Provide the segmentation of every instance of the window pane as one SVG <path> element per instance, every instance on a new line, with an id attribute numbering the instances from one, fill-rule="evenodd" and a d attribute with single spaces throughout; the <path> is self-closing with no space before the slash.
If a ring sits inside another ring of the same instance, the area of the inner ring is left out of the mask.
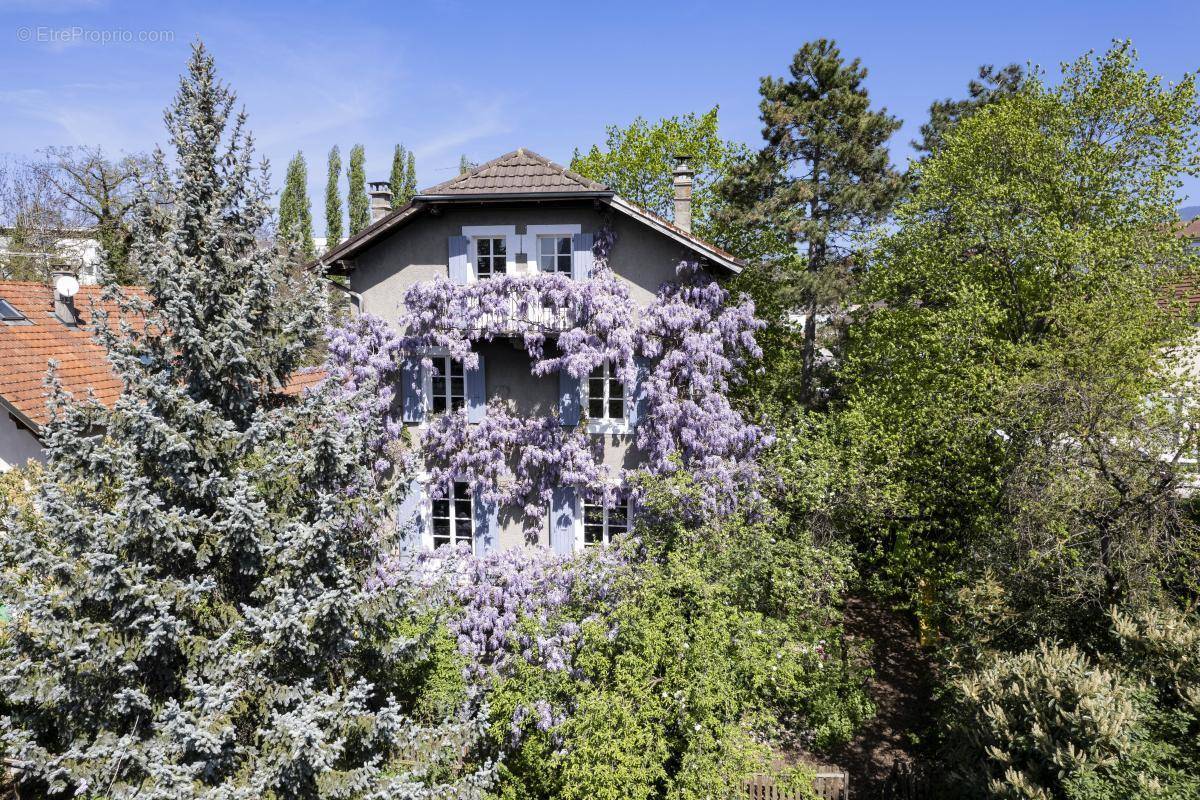
<path id="1" fill-rule="evenodd" d="M 598 526 L 585 526 L 584 531 L 584 543 L 587 545 L 594 545 L 603 543 L 603 528 Z"/>
<path id="2" fill-rule="evenodd" d="M 609 400 L 609 409 L 608 418 L 613 419 L 624 419 L 624 405 L 623 400 L 617 399 Z"/>
<path id="3" fill-rule="evenodd" d="M 434 499 L 432 505 L 432 513 L 435 518 L 439 517 L 444 518 L 449 517 L 449 500 L 444 498 L 439 499 Z"/>
<path id="4" fill-rule="evenodd" d="M 609 384 L 609 396 L 612 398 L 623 398 L 624 394 L 624 389 L 623 382 L 615 379 L 610 379 Z"/>
<path id="5" fill-rule="evenodd" d="M 491 240 L 487 239 L 479 239 L 477 243 L 477 250 L 479 255 L 489 255 L 491 252 Z"/>
<path id="6" fill-rule="evenodd" d="M 441 413 L 447 411 L 447 402 L 444 394 L 435 394 L 433 398 L 433 413 Z"/>
<path id="7" fill-rule="evenodd" d="M 558 239 L 558 253 L 560 254 L 571 255 L 571 237 L 562 237 Z"/>
<path id="8" fill-rule="evenodd" d="M 455 377 L 451 379 L 450 389 L 453 396 L 464 396 L 464 377 Z"/>
<path id="9" fill-rule="evenodd" d="M 503 238 L 498 238 L 493 240 L 493 255 L 497 256 L 506 255 L 506 240 Z"/>
<path id="10" fill-rule="evenodd" d="M 604 402 L 602 398 L 590 398 L 589 403 L 589 416 L 595 419 L 602 419 L 604 416 Z"/>

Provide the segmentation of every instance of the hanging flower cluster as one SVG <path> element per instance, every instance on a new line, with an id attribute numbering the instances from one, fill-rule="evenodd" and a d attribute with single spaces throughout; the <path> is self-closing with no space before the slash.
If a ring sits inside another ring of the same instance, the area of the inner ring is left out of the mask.
<path id="1" fill-rule="evenodd" d="M 597 258 L 592 274 L 587 281 L 576 281 L 562 274 L 504 275 L 468 284 L 456 284 L 442 278 L 409 287 L 404 296 L 405 313 L 400 320 L 407 346 L 415 351 L 443 348 L 454 358 L 461 359 L 467 368 L 474 368 L 479 360 L 472 350 L 473 342 L 520 335 L 532 362 L 532 374 L 543 376 L 564 369 L 578 379 L 608 361 L 632 377 L 637 310 L 625 286 L 608 267 L 606 259 Z M 546 358 L 545 345 L 548 334 L 557 334 L 557 354 Z"/>
<path id="2" fill-rule="evenodd" d="M 544 519 L 554 489 L 561 486 L 577 487 L 595 495 L 616 490 L 616 476 L 602 463 L 598 440 L 575 428 L 563 427 L 557 416 L 520 417 L 514 414 L 503 401 L 493 399 L 479 424 L 468 424 L 465 411 L 436 416 L 423 434 L 422 443 L 430 485 L 435 490 L 454 480 L 466 481 L 481 487 L 483 501 L 503 506 L 522 505 L 528 519 Z"/>
<path id="3" fill-rule="evenodd" d="M 396 330 L 381 318 L 363 313 L 343 325 L 327 328 L 328 349 L 325 370 L 344 404 L 356 417 L 356 421 L 369 431 L 366 441 L 373 458 L 376 474 L 382 474 L 393 465 L 387 454 L 390 446 L 401 437 L 403 427 L 395 412 L 395 387 L 399 385 L 401 365 L 408 350 L 407 344 Z"/>
<path id="4" fill-rule="evenodd" d="M 646 469 L 653 473 L 668 473 L 682 467 L 692 473 L 703 492 L 705 513 L 727 513 L 736 502 L 738 489 L 753 486 L 757 478 L 757 457 L 770 441 L 761 428 L 746 421 L 727 399 L 731 385 L 752 358 L 762 357 L 754 335 L 766 325 L 754 316 L 754 303 L 743 295 L 737 303 L 729 303 L 729 293 L 694 261 L 682 261 L 677 270 L 678 282 L 665 284 L 640 321 L 638 339 L 640 353 L 653 364 L 642 388 L 646 411 L 638 426 L 637 443 L 646 456 Z"/>

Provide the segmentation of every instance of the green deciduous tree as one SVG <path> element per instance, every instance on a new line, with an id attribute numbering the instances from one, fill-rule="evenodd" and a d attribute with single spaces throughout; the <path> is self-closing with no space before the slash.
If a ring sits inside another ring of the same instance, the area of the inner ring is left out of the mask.
<path id="1" fill-rule="evenodd" d="M 348 188 L 347 206 L 349 217 L 349 235 L 353 236 L 368 226 L 370 222 L 369 199 L 366 193 L 365 168 L 365 150 L 361 144 L 356 144 L 351 148 L 347 170 Z"/>
<path id="2" fill-rule="evenodd" d="M 288 164 L 284 188 L 281 195 L 279 207 L 278 238 L 290 248 L 306 259 L 310 259 L 315 256 L 312 226 L 311 208 L 307 193 L 307 168 L 303 154 L 298 152 Z"/>
<path id="3" fill-rule="evenodd" d="M 328 172 L 325 196 L 326 237 L 326 248 L 333 248 L 341 241 L 343 233 L 343 219 L 339 186 L 341 170 L 341 158 L 338 146 L 334 145 L 329 152 L 328 161 Z"/>
<path id="4" fill-rule="evenodd" d="M 737 167 L 724 189 L 738 220 L 746 226 L 764 225 L 777 228 L 794 247 L 806 249 L 801 269 L 791 269 L 787 283 L 776 288 L 790 292 L 790 304 L 805 315 L 797 390 L 802 401 L 811 404 L 817 400 L 818 316 L 838 312 L 847 292 L 855 236 L 884 220 L 903 187 L 901 176 L 890 166 L 886 142 L 901 124 L 882 110 L 873 110 L 864 83 L 867 73 L 857 59 L 847 63 L 834 42 L 822 39 L 805 44 L 795 55 L 787 78 L 763 77 L 761 84 L 763 133 L 766 143 L 753 159 Z"/>
<path id="5" fill-rule="evenodd" d="M 1162 307 L 1163 291 L 1194 263 L 1174 231 L 1178 175 L 1197 172 L 1195 83 L 1191 75 L 1171 86 L 1139 69 L 1130 46 L 1121 43 L 1099 58 L 1089 55 L 1068 66 L 1059 86 L 1032 75 L 1021 90 L 973 113 L 946 132 L 944 145 L 918 167 L 917 190 L 897 211 L 898 229 L 875 254 L 860 297 L 865 309 L 852 337 L 843 376 L 848 399 L 839 418 L 861 468 L 875 476 L 868 539 L 913 594 L 924 584 L 956 584 L 991 568 L 1004 585 L 1005 602 L 1019 608 L 1024 625 L 996 627 L 1017 639 L 995 646 L 1026 646 L 1041 633 L 1082 635 L 1110 603 L 1147 603 L 1194 571 L 1194 530 L 1180 506 L 1178 460 L 1194 448 L 1189 405 L 1176 402 L 1195 391 L 1169 355 L 1190 331 L 1183 318 Z"/>
<path id="6" fill-rule="evenodd" d="M 957 100 L 948 98 L 930 103 L 930 119 L 920 128 L 921 138 L 911 143 L 923 159 L 940 147 L 949 128 L 978 109 L 1000 98 L 1014 93 L 1019 90 L 1025 78 L 1025 70 L 1019 64 L 1010 64 L 999 69 L 991 65 L 980 66 L 977 78 L 970 81 L 966 98 Z"/>
<path id="7" fill-rule="evenodd" d="M 255 166 L 244 115 L 230 116 L 236 97 L 218 80 L 208 52 L 197 43 L 175 100 L 165 115 L 174 157 L 157 152 L 149 179 L 153 192 L 138 201 L 130 257 L 146 278 L 146 297 L 110 294 L 125 305 L 126 325 L 99 315 L 99 333 L 125 389 L 111 407 L 56 395 L 47 436 L 49 460 L 37 490 L 37 515 L 5 516 L 0 544 L 0 589 L 14 620 L 0 644 L 0 742 L 24 793 L 37 797 L 170 798 L 281 798 L 478 797 L 481 775 L 454 777 L 471 726 L 419 727 L 407 720 L 390 672 L 419 653 L 424 635 L 401 592 L 372 598 L 363 587 L 373 564 L 372 536 L 395 499 L 382 489 L 355 396 L 330 384 L 290 401 L 279 392 L 325 322 L 323 291 L 311 278 L 283 291 L 288 264 L 261 235 L 271 216 L 268 174 Z M 389 640 L 396 624 L 410 627 L 402 642 Z"/>

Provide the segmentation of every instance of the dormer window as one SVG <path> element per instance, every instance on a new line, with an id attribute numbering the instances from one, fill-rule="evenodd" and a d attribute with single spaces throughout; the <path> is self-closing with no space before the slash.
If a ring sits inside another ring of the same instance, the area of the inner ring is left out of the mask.
<path id="1" fill-rule="evenodd" d="M 490 278 L 497 275 L 504 275 L 507 271 L 507 241 L 505 236 L 497 237 L 479 237 L 475 239 L 476 255 L 476 277 L 481 280 Z"/>
<path id="2" fill-rule="evenodd" d="M 538 255 L 538 268 L 543 273 L 572 275 L 572 238 L 569 234 L 560 236 L 537 236 Z"/>

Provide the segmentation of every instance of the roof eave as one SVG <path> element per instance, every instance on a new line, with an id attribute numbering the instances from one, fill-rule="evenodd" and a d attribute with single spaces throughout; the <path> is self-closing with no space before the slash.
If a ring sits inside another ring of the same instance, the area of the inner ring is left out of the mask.
<path id="1" fill-rule="evenodd" d="M 604 190 L 569 190 L 560 192 L 484 192 L 417 195 L 413 200 L 429 203 L 464 202 L 472 202 L 506 200 L 549 200 L 572 199 L 591 200 L 615 197 L 615 192 Z"/>

